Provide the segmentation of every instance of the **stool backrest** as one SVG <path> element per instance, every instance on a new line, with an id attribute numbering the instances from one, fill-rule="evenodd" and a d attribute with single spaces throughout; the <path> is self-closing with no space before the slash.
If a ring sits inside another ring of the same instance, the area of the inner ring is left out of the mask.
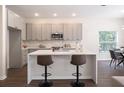
<path id="1" fill-rule="evenodd" d="M 37 63 L 40 65 L 46 66 L 52 64 L 53 63 L 52 58 L 50 55 L 44 55 L 42 56 L 37 56 Z"/>
<path id="2" fill-rule="evenodd" d="M 86 56 L 84 55 L 72 55 L 72 57 L 71 64 L 76 65 L 82 65 L 86 63 Z"/>

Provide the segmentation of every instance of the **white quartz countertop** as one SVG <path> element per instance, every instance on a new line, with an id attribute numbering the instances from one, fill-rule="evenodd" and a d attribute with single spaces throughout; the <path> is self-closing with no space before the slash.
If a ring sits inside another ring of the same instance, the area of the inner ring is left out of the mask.
<path id="1" fill-rule="evenodd" d="M 54 52 L 51 50 L 37 50 L 37 51 L 29 53 L 28 55 L 37 55 L 35 56 L 40 55 L 95 55 L 97 54 L 89 51 L 84 50 L 86 51 L 81 51 L 77 50 L 79 51 L 74 50 L 62 51 L 54 51 Z"/>
<path id="2" fill-rule="evenodd" d="M 25 48 L 21 48 L 25 50 L 32 49 L 38 49 L 41 50 L 39 49 L 44 50 L 51 50 L 50 46 L 49 48 L 45 47 L 45 48 L 33 47 L 29 47 Z M 76 48 L 62 48 L 64 49 L 68 49 L 72 50 Z"/>
<path id="3" fill-rule="evenodd" d="M 33 47 L 28 47 L 26 48 L 21 48 L 24 49 L 28 49 L 26 50 L 31 49 L 44 49 L 42 50 L 47 49 L 52 49 L 50 48 L 45 48 Z"/>

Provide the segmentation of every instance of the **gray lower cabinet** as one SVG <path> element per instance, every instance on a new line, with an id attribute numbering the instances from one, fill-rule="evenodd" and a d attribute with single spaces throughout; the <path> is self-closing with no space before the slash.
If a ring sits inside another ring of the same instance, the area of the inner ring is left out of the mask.
<path id="1" fill-rule="evenodd" d="M 38 50 L 40 49 L 28 49 L 28 53 L 30 53 Z"/>
<path id="2" fill-rule="evenodd" d="M 28 49 L 22 49 L 22 61 L 23 67 L 26 63 L 27 65 L 27 59 L 28 53 Z"/>
<path id="3" fill-rule="evenodd" d="M 39 50 L 50 50 L 52 48 L 34 48 L 32 49 L 28 49 L 28 53 L 29 53 Z"/>

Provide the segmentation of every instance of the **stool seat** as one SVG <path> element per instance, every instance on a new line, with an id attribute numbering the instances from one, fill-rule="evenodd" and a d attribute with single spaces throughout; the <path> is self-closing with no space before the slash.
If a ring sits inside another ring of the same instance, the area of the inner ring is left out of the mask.
<path id="1" fill-rule="evenodd" d="M 72 57 L 71 64 L 76 65 L 82 65 L 86 63 L 86 56 L 82 55 L 72 55 Z"/>
<path id="2" fill-rule="evenodd" d="M 47 77 L 51 75 L 51 73 L 48 73 L 47 70 L 47 66 L 52 64 L 53 63 L 52 59 L 50 55 L 45 55 L 41 56 L 37 56 L 37 64 L 40 65 L 44 66 L 45 68 L 45 73 L 41 75 L 45 77 L 45 78 L 44 82 L 40 82 L 39 85 L 41 87 L 47 87 L 52 86 L 52 82 L 48 81 L 47 78 Z"/>
<path id="3" fill-rule="evenodd" d="M 41 56 L 37 56 L 37 64 L 45 66 L 51 65 L 53 63 L 52 59 L 50 55 L 45 55 Z"/>
<path id="4" fill-rule="evenodd" d="M 74 76 L 76 76 L 76 81 L 74 81 L 70 84 L 74 87 L 81 87 L 86 85 L 84 83 L 79 81 L 79 75 L 80 77 L 81 73 L 79 73 L 79 65 L 82 65 L 86 63 L 86 56 L 84 55 L 72 55 L 72 57 L 71 64 L 76 65 L 76 73 L 71 74 Z"/>

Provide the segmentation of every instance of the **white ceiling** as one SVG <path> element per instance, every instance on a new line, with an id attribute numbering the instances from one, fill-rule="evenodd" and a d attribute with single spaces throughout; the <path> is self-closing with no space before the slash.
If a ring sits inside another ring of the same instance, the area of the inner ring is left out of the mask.
<path id="1" fill-rule="evenodd" d="M 39 13 L 39 17 L 42 18 L 56 18 L 53 15 L 53 13 L 57 13 L 58 14 L 57 18 L 72 18 L 72 13 L 76 13 L 76 16 L 73 18 L 77 18 L 92 17 L 104 17 L 119 18 L 123 18 L 124 16 L 124 11 L 123 13 L 120 11 L 124 10 L 124 5 L 109 5 L 105 6 L 95 5 L 8 5 L 7 7 L 15 12 L 20 15 L 27 18 L 35 18 L 34 13 Z"/>

